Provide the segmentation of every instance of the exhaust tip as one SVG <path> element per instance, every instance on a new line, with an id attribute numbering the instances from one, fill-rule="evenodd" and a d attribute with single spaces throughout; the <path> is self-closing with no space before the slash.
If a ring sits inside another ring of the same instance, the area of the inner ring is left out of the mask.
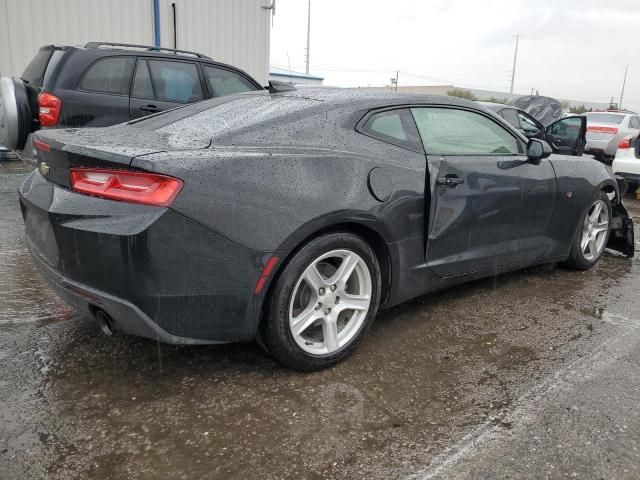
<path id="1" fill-rule="evenodd" d="M 95 318 L 97 319 L 99 323 L 100 329 L 104 335 L 110 336 L 113 334 L 112 321 L 108 314 L 102 310 L 96 310 L 95 314 Z"/>

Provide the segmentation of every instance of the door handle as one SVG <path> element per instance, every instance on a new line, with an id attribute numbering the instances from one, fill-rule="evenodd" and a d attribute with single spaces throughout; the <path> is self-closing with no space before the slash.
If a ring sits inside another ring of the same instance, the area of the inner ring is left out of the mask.
<path id="1" fill-rule="evenodd" d="M 441 177 L 437 178 L 436 184 L 441 186 L 445 186 L 449 188 L 453 188 L 465 182 L 465 180 L 464 179 L 454 175 L 455 176 L 449 176 Z"/>
<path id="2" fill-rule="evenodd" d="M 139 108 L 141 111 L 150 112 L 159 112 L 161 109 L 154 105 L 146 105 L 148 106 L 143 106 Z"/>

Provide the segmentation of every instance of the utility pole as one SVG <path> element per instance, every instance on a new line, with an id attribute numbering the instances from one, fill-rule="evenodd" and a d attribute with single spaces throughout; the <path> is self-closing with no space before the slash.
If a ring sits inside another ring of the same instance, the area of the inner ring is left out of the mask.
<path id="1" fill-rule="evenodd" d="M 395 90 L 397 93 L 398 85 L 398 80 L 399 72 L 397 69 L 396 73 L 395 82 Z"/>
<path id="2" fill-rule="evenodd" d="M 622 105 L 624 93 L 626 82 L 628 70 L 630 65 L 626 65 L 625 70 L 624 78 L 621 92 L 619 105 L 618 108 L 621 109 L 622 109 Z"/>
<path id="3" fill-rule="evenodd" d="M 311 0 L 308 0 L 308 20 L 307 37 L 306 60 L 306 74 L 309 75 L 310 55 L 310 32 L 311 10 Z"/>
<path id="4" fill-rule="evenodd" d="M 511 79 L 510 94 L 513 94 L 514 81 L 515 77 L 516 65 L 518 50 L 519 38 L 520 34 L 516 35 L 515 34 L 516 42 L 514 55 L 513 66 L 512 75 Z"/>

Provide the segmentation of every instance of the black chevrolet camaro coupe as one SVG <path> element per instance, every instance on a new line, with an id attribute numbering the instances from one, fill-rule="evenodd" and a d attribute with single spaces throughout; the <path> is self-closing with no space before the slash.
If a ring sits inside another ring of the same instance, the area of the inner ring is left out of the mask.
<path id="1" fill-rule="evenodd" d="M 169 343 L 196 344 L 247 341 L 255 338 L 282 363 L 299 370 L 314 370 L 335 364 L 353 351 L 371 325 L 379 308 L 386 308 L 443 287 L 537 264 L 562 261 L 579 270 L 593 267 L 607 246 L 633 256 L 633 226 L 622 204 L 619 187 L 604 165 L 583 157 L 551 154 L 554 147 L 539 139 L 528 139 L 498 116 L 473 102 L 452 98 L 332 89 L 288 90 L 274 87 L 270 91 L 242 94 L 206 101 L 109 128 L 40 131 L 35 138 L 39 166 L 18 189 L 29 247 L 43 275 L 67 302 L 97 318 L 105 332 L 116 330 Z M 572 140 L 577 145 L 584 134 L 583 118 L 571 117 L 549 127 L 554 135 L 563 137 L 564 153 Z"/>

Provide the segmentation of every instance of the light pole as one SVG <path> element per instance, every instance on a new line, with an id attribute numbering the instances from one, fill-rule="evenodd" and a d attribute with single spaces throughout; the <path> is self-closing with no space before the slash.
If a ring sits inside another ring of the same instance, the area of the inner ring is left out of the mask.
<path id="1" fill-rule="evenodd" d="M 624 93 L 626 82 L 628 70 L 630 65 L 626 65 L 625 70 L 625 72 L 622 87 L 620 98 L 619 107 L 619 109 L 622 109 L 622 105 Z"/>
<path id="2" fill-rule="evenodd" d="M 516 66 L 518 50 L 519 38 L 520 34 L 517 34 L 516 36 L 515 34 L 516 42 L 514 55 L 513 66 L 510 89 L 510 94 L 513 94 L 514 81 L 515 77 Z"/>
<path id="3" fill-rule="evenodd" d="M 309 0 L 308 3 L 308 25 L 307 32 L 306 65 L 306 74 L 309 75 L 310 55 L 310 30 L 311 8 L 311 0 Z"/>

